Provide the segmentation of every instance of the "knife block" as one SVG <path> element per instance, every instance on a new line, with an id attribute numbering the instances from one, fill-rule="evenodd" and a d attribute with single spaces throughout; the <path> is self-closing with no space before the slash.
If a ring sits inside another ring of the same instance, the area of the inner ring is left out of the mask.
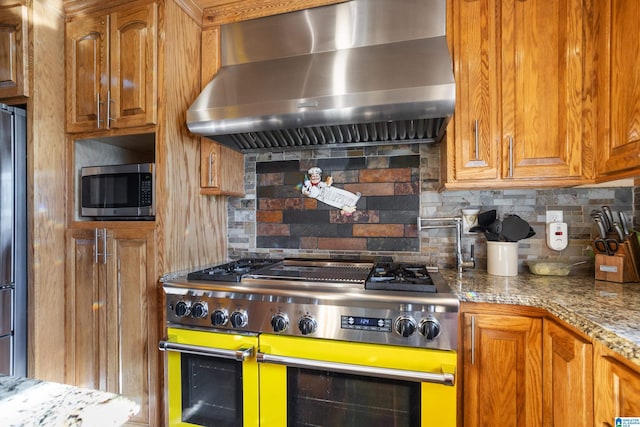
<path id="1" fill-rule="evenodd" d="M 621 283 L 632 282 L 636 282 L 640 281 L 640 276 L 633 252 L 629 242 L 620 242 L 618 250 L 615 254 L 611 256 L 599 253 L 595 255 L 595 279 L 600 280 Z"/>

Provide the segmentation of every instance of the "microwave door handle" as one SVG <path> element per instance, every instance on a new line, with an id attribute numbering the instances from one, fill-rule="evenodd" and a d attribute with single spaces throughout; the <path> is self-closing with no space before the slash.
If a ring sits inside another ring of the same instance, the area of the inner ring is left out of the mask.
<path id="1" fill-rule="evenodd" d="M 315 370 L 321 369 L 349 374 L 372 376 L 397 380 L 434 383 L 444 385 L 451 386 L 455 385 L 455 374 L 443 372 L 439 373 L 414 371 L 398 369 L 367 366 L 315 360 L 266 354 L 258 352 L 256 356 L 259 363 L 269 363 L 288 366 L 292 367 L 314 369 Z"/>
<path id="2" fill-rule="evenodd" d="M 159 349 L 162 351 L 172 351 L 209 357 L 215 357 L 235 360 L 240 362 L 244 362 L 248 358 L 252 356 L 255 348 L 251 347 L 246 348 L 242 347 L 236 350 L 223 349 L 208 347 L 184 344 L 163 340 L 159 342 Z"/>

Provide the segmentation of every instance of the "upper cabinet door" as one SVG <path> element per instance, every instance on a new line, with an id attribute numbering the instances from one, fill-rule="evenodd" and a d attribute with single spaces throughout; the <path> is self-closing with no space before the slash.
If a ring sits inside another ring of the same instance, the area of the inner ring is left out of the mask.
<path id="1" fill-rule="evenodd" d="M 28 20 L 27 7 L 18 5 L 16 6 L 0 8 L 0 98 L 6 98 L 29 95 L 28 62 Z"/>
<path id="2" fill-rule="evenodd" d="M 498 161 L 500 156 L 499 101 L 498 91 L 500 46 L 497 39 L 499 33 L 497 8 L 500 0 L 471 0 L 453 2 L 453 40 L 454 70 L 457 90 L 454 125 L 455 144 L 454 161 L 455 179 L 459 181 L 476 180 L 494 180 L 499 178 L 500 171 Z"/>
<path id="3" fill-rule="evenodd" d="M 67 132 L 84 132 L 99 129 L 106 129 L 107 125 L 105 121 L 108 81 L 108 30 L 109 16 L 84 16 L 66 23 L 65 49 L 66 77 L 66 106 Z"/>
<path id="4" fill-rule="evenodd" d="M 456 108 L 447 147 L 447 188 L 525 187 L 573 185 L 587 182 L 594 177 L 591 164 L 595 132 L 590 92 L 595 74 L 591 72 L 594 40 L 590 0 L 450 0 L 450 27 L 457 91 Z"/>
<path id="5" fill-rule="evenodd" d="M 155 124 L 157 120 L 157 33 L 157 5 L 153 3 L 129 7 L 109 14 L 72 17 L 66 25 L 67 132 L 89 132 L 98 130 L 119 129 Z"/>
<path id="6" fill-rule="evenodd" d="M 111 14 L 110 55 L 111 61 L 110 68 L 111 73 L 109 119 L 109 128 L 125 128 L 156 123 L 157 112 L 156 108 L 158 88 L 156 71 L 157 67 L 157 7 L 156 3 L 151 3 L 116 12 Z"/>
<path id="7" fill-rule="evenodd" d="M 533 179 L 546 178 L 581 178 L 583 174 L 583 103 L 584 77 L 583 73 L 584 55 L 584 18 L 585 10 L 582 0 L 502 0 L 501 27 L 502 54 L 501 81 L 503 149 L 503 175 L 504 179 L 521 178 Z"/>
<path id="8" fill-rule="evenodd" d="M 640 34 L 637 27 L 640 20 L 640 3 L 636 0 L 610 0 L 599 3 L 603 7 L 601 19 L 606 30 L 599 51 L 604 59 L 609 55 L 609 59 L 602 62 L 599 74 L 603 90 L 600 109 L 604 112 L 601 122 L 602 127 L 599 136 L 603 146 L 597 172 L 598 178 L 607 179 L 622 177 L 637 176 L 640 169 Z"/>

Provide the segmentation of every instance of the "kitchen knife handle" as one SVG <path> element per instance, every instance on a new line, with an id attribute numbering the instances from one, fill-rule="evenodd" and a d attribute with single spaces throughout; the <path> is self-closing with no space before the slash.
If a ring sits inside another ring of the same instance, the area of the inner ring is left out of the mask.
<path id="1" fill-rule="evenodd" d="M 617 236 L 619 242 L 623 242 L 625 239 L 625 235 L 621 225 L 617 222 L 613 222 L 612 226 Z"/>
<path id="2" fill-rule="evenodd" d="M 607 232 L 612 230 L 612 226 L 614 221 L 611 209 L 607 206 L 602 206 L 602 210 L 604 214 L 604 218 L 606 219 Z"/>
<path id="3" fill-rule="evenodd" d="M 620 223 L 622 227 L 624 235 L 627 236 L 630 234 L 630 229 L 628 221 L 624 212 L 620 211 L 619 214 Z"/>
<path id="4" fill-rule="evenodd" d="M 599 216 L 597 216 L 593 218 L 593 219 L 597 226 L 600 236 L 600 238 L 605 239 L 607 238 L 607 230 L 606 230 L 603 217 Z"/>

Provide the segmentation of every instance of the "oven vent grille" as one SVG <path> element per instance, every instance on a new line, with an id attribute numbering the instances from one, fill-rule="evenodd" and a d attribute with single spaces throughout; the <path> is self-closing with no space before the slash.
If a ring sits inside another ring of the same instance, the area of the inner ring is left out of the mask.
<path id="1" fill-rule="evenodd" d="M 375 122 L 371 123 L 327 126 L 302 127 L 290 129 L 282 129 L 226 135 L 213 137 L 216 141 L 242 151 L 270 148 L 311 148 L 315 146 L 332 146 L 336 144 L 358 144 L 385 143 L 397 141 L 408 142 L 432 142 L 441 139 L 445 118 L 431 119 L 404 120 L 389 122 Z"/>

